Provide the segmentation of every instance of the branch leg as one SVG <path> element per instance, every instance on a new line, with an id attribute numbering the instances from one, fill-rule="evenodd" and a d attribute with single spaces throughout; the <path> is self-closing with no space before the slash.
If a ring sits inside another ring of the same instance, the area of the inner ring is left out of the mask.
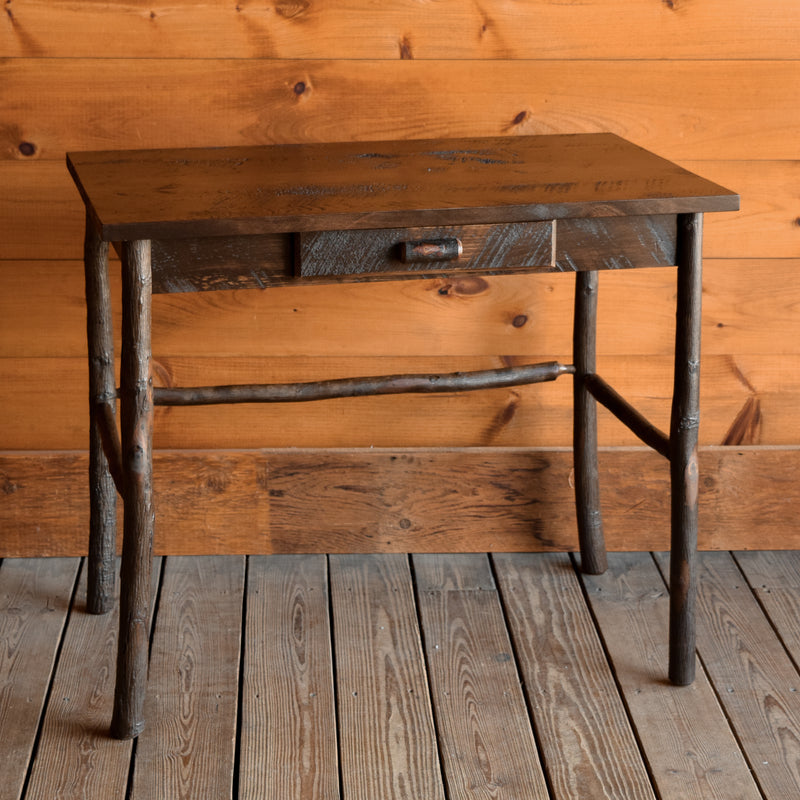
<path id="1" fill-rule="evenodd" d="M 573 344 L 573 355 L 575 368 L 573 396 L 574 414 L 573 438 L 576 505 L 582 571 L 588 574 L 600 574 L 608 568 L 603 534 L 598 475 L 596 401 L 587 388 L 585 379 L 596 371 L 596 329 L 598 276 L 596 271 L 576 272 Z"/>
<path id="2" fill-rule="evenodd" d="M 116 393 L 113 332 L 108 267 L 108 243 L 102 241 L 93 218 L 87 211 L 84 246 L 85 288 L 87 311 L 87 335 L 89 363 L 90 461 L 90 527 L 87 584 L 87 611 L 97 614 L 109 612 L 114 602 L 116 539 L 116 490 L 104 451 L 99 418 L 99 403 L 110 404 L 112 423 L 116 405 Z"/>
<path id="3" fill-rule="evenodd" d="M 699 380 L 701 325 L 702 263 L 702 214 L 685 214 L 678 217 L 678 270 L 675 372 L 670 436 L 671 448 L 671 548 L 670 571 L 670 680 L 677 685 L 687 685 L 693 682 L 695 673 L 695 610 L 697 543 L 698 489 L 699 485 L 697 453 L 699 418 Z"/>
<path id="4" fill-rule="evenodd" d="M 124 532 L 121 575 L 120 620 L 115 701 L 111 732 L 117 738 L 136 737 L 144 727 L 143 711 L 147 677 L 149 636 L 148 631 L 154 516 L 152 500 L 152 452 L 153 406 L 150 360 L 151 286 L 150 241 L 134 241 L 123 244 L 123 343 L 121 367 L 121 435 L 124 503 Z"/>

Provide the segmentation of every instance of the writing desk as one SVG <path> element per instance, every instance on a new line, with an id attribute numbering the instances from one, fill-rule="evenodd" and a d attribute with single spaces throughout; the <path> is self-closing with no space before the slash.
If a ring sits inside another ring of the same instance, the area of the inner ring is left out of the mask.
<path id="1" fill-rule="evenodd" d="M 85 263 L 90 375 L 91 453 L 91 507 L 88 605 L 92 612 L 106 612 L 113 601 L 116 491 L 124 498 L 119 650 L 112 735 L 134 737 L 142 730 L 148 647 L 148 617 L 154 513 L 152 499 L 153 405 L 247 402 L 288 402 L 393 392 L 455 391 L 533 383 L 573 374 L 576 506 L 582 570 L 595 574 L 605 569 L 597 467 L 596 401 L 600 401 L 671 464 L 670 680 L 681 685 L 694 679 L 694 599 L 698 480 L 697 449 L 700 342 L 702 214 L 739 208 L 737 195 L 609 133 L 501 138 L 72 153 L 67 164 L 86 205 Z M 269 286 L 535 272 L 576 273 L 573 364 L 555 362 L 471 373 L 388 376 L 298 384 L 153 388 L 150 361 L 151 293 Z M 677 314 L 674 391 L 669 435 L 658 430 L 595 373 L 597 270 L 677 265 Z M 114 242 L 123 261 L 121 388 L 115 386 L 108 267 L 109 242 Z M 114 420 L 119 398 L 121 431 Z"/>

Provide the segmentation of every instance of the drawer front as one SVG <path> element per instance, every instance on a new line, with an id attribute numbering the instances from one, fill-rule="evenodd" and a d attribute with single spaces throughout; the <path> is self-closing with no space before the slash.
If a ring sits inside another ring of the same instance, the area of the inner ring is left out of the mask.
<path id="1" fill-rule="evenodd" d="M 669 266 L 676 264 L 677 240 L 677 215 L 644 216 L 571 219 L 558 220 L 556 224 L 557 238 L 555 263 L 557 271 L 577 271 Z"/>
<path id="2" fill-rule="evenodd" d="M 426 274 L 451 273 L 474 270 L 487 273 L 524 268 L 545 270 L 554 267 L 553 222 L 540 222 L 419 228 L 329 231 L 301 233 L 296 236 L 295 274 L 301 277 L 384 276 L 414 273 Z"/>

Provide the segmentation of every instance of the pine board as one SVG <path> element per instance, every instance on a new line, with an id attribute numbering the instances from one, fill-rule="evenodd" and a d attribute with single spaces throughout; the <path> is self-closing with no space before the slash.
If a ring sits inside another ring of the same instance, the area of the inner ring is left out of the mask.
<path id="1" fill-rule="evenodd" d="M 603 0 L 576 0 L 554 3 L 543 0 L 526 0 L 510 5 L 502 0 L 485 0 L 479 6 L 446 0 L 431 5 L 405 2 L 382 6 L 363 0 L 341 5 L 331 0 L 232 5 L 221 0 L 199 3 L 195 0 L 161 3 L 132 2 L 99 6 L 91 2 L 53 3 L 46 0 L 15 0 L 6 11 L 11 22 L 0 28 L 0 50 L 10 56 L 67 57 L 117 56 L 140 58 L 162 57 L 166 51 L 174 58 L 206 57 L 210 54 L 234 58 L 507 59 L 511 58 L 750 59 L 795 58 L 799 30 L 792 0 L 765 0 L 756 7 L 745 0 L 708 0 L 702 4 L 655 3 L 644 0 L 616 0 L 614 15 Z"/>
<path id="2" fill-rule="evenodd" d="M 469 555 L 415 555 L 413 562 L 438 737 L 449 745 L 441 750 L 442 767 L 450 800 L 475 800 L 489 796 L 498 800 L 525 798 L 547 800 L 549 796 L 541 766 L 499 598 L 485 554 Z"/>
<path id="3" fill-rule="evenodd" d="M 601 576 L 582 576 L 589 602 L 596 617 L 620 688 L 625 698 L 638 739 L 647 755 L 650 773 L 660 797 L 706 800 L 761 800 L 761 795 L 706 674 L 699 668 L 695 683 L 687 687 L 675 687 L 666 682 L 667 664 L 668 595 L 655 563 L 648 553 L 612 554 L 608 572 Z"/>
<path id="4" fill-rule="evenodd" d="M 159 553 L 196 554 L 331 552 L 571 551 L 577 549 L 571 451 L 561 449 L 478 448 L 467 450 L 345 450 L 156 452 L 154 483 L 157 509 L 156 548 Z M 796 545 L 796 521 L 800 512 L 800 488 L 795 477 L 800 456 L 797 448 L 727 448 L 701 448 L 700 548 L 708 549 L 785 549 Z M 86 553 L 88 525 L 88 457 L 82 453 L 1 454 L 0 475 L 9 490 L 0 495 L 0 523 L 4 531 L 2 556 L 74 556 Z M 601 491 L 607 544 L 610 550 L 665 549 L 668 545 L 668 473 L 662 457 L 641 448 L 600 450 Z M 191 484 L 191 475 L 210 475 L 212 491 Z"/>
<path id="5" fill-rule="evenodd" d="M 527 693 L 555 800 L 590 796 L 594 800 L 654 800 L 655 796 L 624 706 L 618 694 L 614 676 L 608 663 L 569 556 L 565 554 L 496 554 L 492 557 Z"/>
<path id="6" fill-rule="evenodd" d="M 470 392 L 335 399 L 326 402 L 156 408 L 154 441 L 156 449 L 241 449 L 291 447 L 377 447 L 570 446 L 572 441 L 572 379 L 565 377 L 552 383 Z M 701 445 L 792 445 L 800 434 L 794 398 L 800 388 L 800 355 L 741 356 L 714 355 L 705 358 L 701 370 Z M 13 423 L 0 431 L 0 450 L 69 450 L 85 448 L 88 438 L 88 416 L 85 398 L 86 368 L 85 359 L 0 359 L 0 405 Z M 185 386 L 276 381 L 312 381 L 328 378 L 405 373 L 435 374 L 484 369 L 552 360 L 560 354 L 546 353 L 510 358 L 500 357 L 304 358 L 157 358 L 154 367 L 156 384 Z M 599 373 L 659 428 L 668 430 L 672 382 L 672 357 L 659 356 L 611 356 L 598 359 Z M 636 446 L 640 441 L 607 410 L 598 413 L 599 437 L 602 446 Z M 569 364 L 570 355 L 561 353 L 560 360 Z M 206 477 L 198 476 L 198 491 Z"/>
<path id="7" fill-rule="evenodd" d="M 453 356 L 502 355 L 525 357 L 534 345 L 539 353 L 558 353 L 570 347 L 574 280 L 561 275 L 535 274 L 324 286 L 288 287 L 261 292 L 249 290 L 154 296 L 153 301 L 153 335 L 160 358 L 203 356 L 230 358 L 329 355 L 337 357 L 449 355 Z M 800 289 L 794 279 L 800 269 L 800 259 L 706 259 L 704 264 L 703 355 L 793 353 L 800 333 L 800 320 L 794 310 L 800 302 Z M 77 261 L 8 261 L 0 263 L 0 358 L 85 358 L 86 346 L 83 264 Z M 598 352 L 603 356 L 673 354 L 675 269 L 604 271 L 599 277 Z M 111 264 L 113 315 L 119 353 L 120 293 L 118 261 Z M 616 311 L 626 308 L 623 319 Z"/>
<path id="8" fill-rule="evenodd" d="M 40 719 L 44 712 L 51 675 L 69 608 L 79 565 L 77 559 L 32 560 L 26 559 L 15 560 L 7 559 L 0 565 L 0 733 L 0 761 L 3 765 L 3 778 L 0 782 L 0 800 L 18 800 L 26 781 L 28 764 L 34 751 Z"/>
<path id="9" fill-rule="evenodd" d="M 602 61 L 585 59 L 551 60 L 345 60 L 327 57 L 321 60 L 125 58 L 13 58 L 0 62 L 0 80 L 7 89 L 0 104 L 0 113 L 8 121 L 0 141 L 0 157 L 62 159 L 65 151 L 243 145 L 304 141 L 378 140 L 544 133 L 610 131 L 673 160 L 760 158 L 766 160 L 797 158 L 796 132 L 800 119 L 795 87 L 800 79 L 800 61 L 645 59 L 632 68 L 629 59 Z M 387 114 L 383 100 L 388 95 L 403 114 Z"/>
<path id="10" fill-rule="evenodd" d="M 233 770 L 236 734 L 239 669 L 245 558 L 233 556 L 200 559 L 175 557 L 166 559 L 158 613 L 151 649 L 147 699 L 144 712 L 148 725 L 138 739 L 131 797 L 135 800 L 161 800 L 165 795 L 177 798 L 232 798 Z"/>
<path id="11" fill-rule="evenodd" d="M 26 798 L 108 798 L 123 795 L 127 787 L 133 743 L 111 739 L 108 735 L 112 715 L 119 616 L 117 610 L 101 616 L 86 613 L 86 571 L 84 563 L 55 674 Z M 157 559 L 152 572 L 152 593 L 155 600 L 159 581 L 161 560 Z M 79 747 L 72 749 L 71 742 L 80 742 Z M 71 757 L 65 760 L 65 750 L 69 750 Z"/>
<path id="12" fill-rule="evenodd" d="M 437 752 L 436 735 L 422 656 L 422 649 L 407 556 L 399 555 L 334 555 L 329 558 L 336 660 L 342 789 L 343 796 L 355 800 L 415 800 L 445 800 Z"/>
<path id="13" fill-rule="evenodd" d="M 245 646 L 242 699 L 241 756 L 239 771 L 239 797 L 243 800 L 259 800 L 266 797 L 288 800 L 336 800 L 339 796 L 336 714 L 335 709 L 327 566 L 325 555 L 299 556 L 250 557 L 247 581 Z"/>

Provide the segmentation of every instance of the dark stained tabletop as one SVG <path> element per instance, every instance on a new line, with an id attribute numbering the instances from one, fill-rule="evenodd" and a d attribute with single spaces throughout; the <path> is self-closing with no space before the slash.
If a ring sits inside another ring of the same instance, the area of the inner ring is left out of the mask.
<path id="1" fill-rule="evenodd" d="M 612 134 L 573 134 L 464 139 L 450 139 L 159 150 L 80 152 L 67 154 L 68 167 L 90 212 L 97 218 L 104 240 L 160 239 L 298 231 L 451 225 L 565 218 L 737 210 L 738 195 Z"/>

